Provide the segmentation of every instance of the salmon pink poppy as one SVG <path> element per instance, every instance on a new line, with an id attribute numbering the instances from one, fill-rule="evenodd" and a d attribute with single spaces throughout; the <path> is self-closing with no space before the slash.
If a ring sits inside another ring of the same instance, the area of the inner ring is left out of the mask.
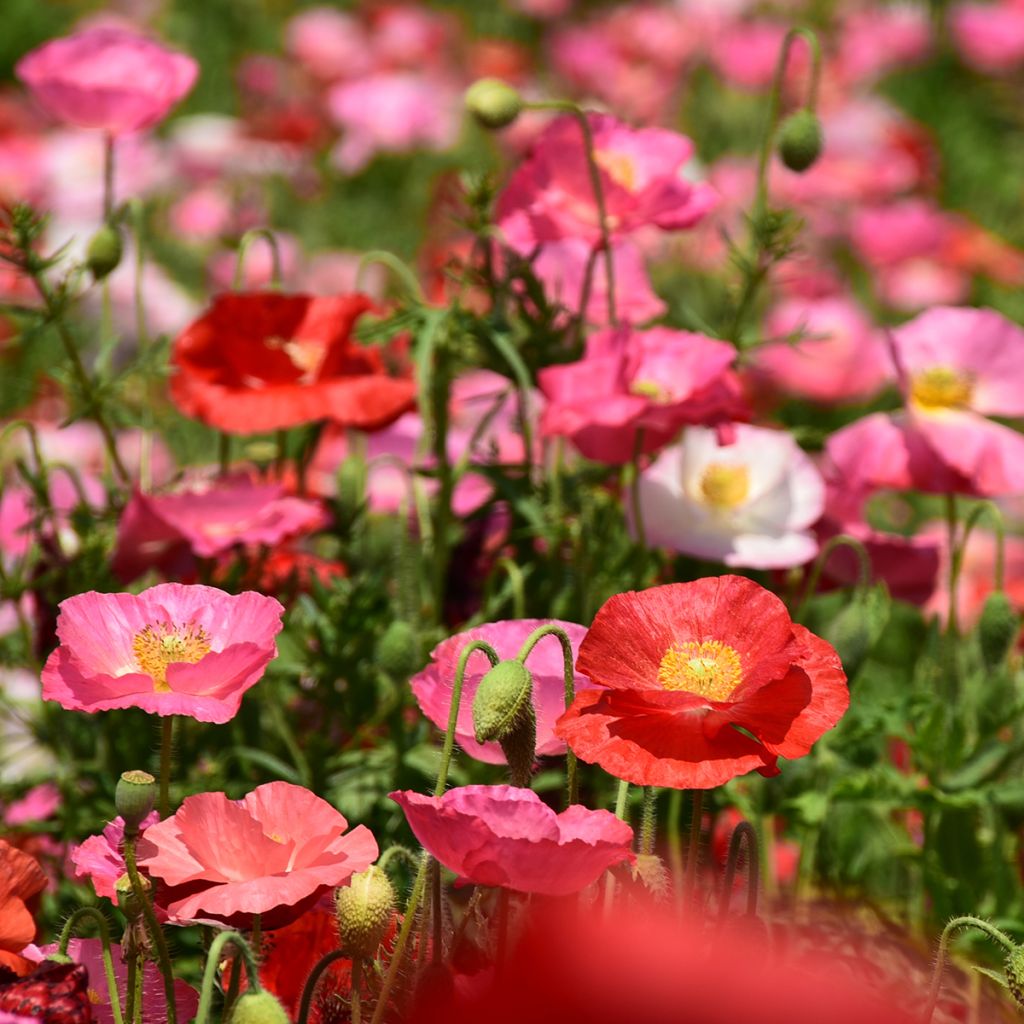
<path id="1" fill-rule="evenodd" d="M 416 838 L 441 864 L 472 883 L 558 897 L 576 893 L 597 880 L 606 869 L 631 858 L 632 828 L 609 812 L 574 805 L 557 815 L 531 790 L 508 786 L 471 785 L 450 790 L 441 797 L 426 796 L 412 791 L 392 792 L 389 797 L 401 806 Z"/>
<path id="2" fill-rule="evenodd" d="M 379 351 L 357 345 L 351 337 L 355 321 L 372 306 L 369 298 L 359 294 L 318 298 L 299 294 L 235 293 L 218 296 L 205 314 L 186 328 L 174 342 L 171 360 L 177 372 L 171 381 L 171 396 L 182 412 L 229 433 L 244 434 L 287 428 L 327 419 L 365 431 L 383 428 L 414 405 L 414 382 L 387 376 Z"/>
<path id="3" fill-rule="evenodd" d="M 254 915 L 259 913 L 264 928 L 279 928 L 299 917 L 323 896 L 377 859 L 377 844 L 369 830 L 361 824 L 348 832 L 348 821 L 327 802 L 301 786 L 279 781 L 257 787 L 243 799 L 235 802 L 222 793 L 200 793 L 187 798 L 174 815 L 146 829 L 138 845 L 139 864 L 163 883 L 157 899 L 166 907 L 171 923 L 208 922 L 237 928 L 250 926 Z"/>
<path id="4" fill-rule="evenodd" d="M 113 27 L 97 27 L 46 43 L 23 57 L 16 67 L 17 74 L 45 109 L 66 124 L 116 135 L 151 127 L 163 119 L 174 105 L 190 91 L 198 74 L 198 64 L 187 55 L 171 50 L 135 32 Z"/>
<path id="5" fill-rule="evenodd" d="M 232 595 L 212 587 L 169 583 L 153 587 L 139 594 L 87 592 L 62 601 L 56 627 L 60 645 L 49 657 L 42 672 L 42 698 L 57 701 L 66 709 L 94 712 L 134 706 L 158 715 L 186 715 L 205 722 L 225 723 L 237 713 L 243 694 L 261 678 L 268 664 L 276 655 L 275 635 L 282 629 L 282 607 L 276 599 L 252 592 Z"/>
<path id="6" fill-rule="evenodd" d="M 804 757 L 821 735 L 836 724 L 848 707 L 849 695 L 839 657 L 830 645 L 791 620 L 783 601 L 748 578 L 729 575 L 614 595 L 602 606 L 582 644 L 576 667 L 606 689 L 581 692 L 555 729 L 577 756 L 633 784 L 708 789 L 754 770 L 763 775 L 778 774 L 777 757 Z"/>

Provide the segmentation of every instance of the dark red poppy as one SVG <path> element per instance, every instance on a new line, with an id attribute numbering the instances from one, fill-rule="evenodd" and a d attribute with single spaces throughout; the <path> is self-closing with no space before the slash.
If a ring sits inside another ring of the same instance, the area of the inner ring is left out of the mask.
<path id="1" fill-rule="evenodd" d="M 601 608 L 581 645 L 576 669 L 607 689 L 583 691 L 559 721 L 554 730 L 583 761 L 597 763 L 610 773 L 633 784 L 708 789 L 754 770 L 763 775 L 778 774 L 777 758 L 806 756 L 814 742 L 837 722 L 848 706 L 849 694 L 839 656 L 829 644 L 790 619 L 783 603 L 774 595 L 745 577 L 727 575 L 615 595 Z"/>
<path id="2" fill-rule="evenodd" d="M 89 987 L 88 970 L 79 964 L 60 964 L 45 960 L 42 965 L 29 976 L 5 983 L 5 978 L 0 975 L 0 1011 L 21 1017 L 34 1018 L 42 1024 L 91 1024 L 93 1017 L 88 991 Z"/>
<path id="3" fill-rule="evenodd" d="M 386 375 L 379 350 L 355 344 L 351 335 L 356 319 L 371 307 L 370 299 L 360 294 L 328 297 L 270 293 L 232 293 L 218 296 L 205 314 L 186 328 L 174 343 L 171 361 L 177 371 L 171 380 L 171 396 L 183 413 L 229 433 L 246 434 L 276 430 L 327 419 L 360 430 L 377 430 L 389 424 L 414 405 L 415 383 Z"/>

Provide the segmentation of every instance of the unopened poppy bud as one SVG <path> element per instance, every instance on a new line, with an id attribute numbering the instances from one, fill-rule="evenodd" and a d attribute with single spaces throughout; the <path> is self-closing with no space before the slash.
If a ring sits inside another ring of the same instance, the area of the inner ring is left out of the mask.
<path id="1" fill-rule="evenodd" d="M 497 78 L 484 78 L 473 83 L 465 93 L 465 107 L 485 127 L 494 130 L 502 129 L 516 120 L 523 108 L 523 101 L 519 92 L 507 83 Z"/>
<path id="2" fill-rule="evenodd" d="M 153 809 L 157 793 L 156 780 L 151 774 L 140 770 L 133 770 L 122 773 L 115 790 L 115 808 L 127 827 L 136 828 Z"/>
<path id="3" fill-rule="evenodd" d="M 99 281 L 109 275 L 120 263 L 123 252 L 123 245 L 119 231 L 110 224 L 104 224 L 92 237 L 88 245 L 86 253 L 86 263 L 94 278 Z"/>
<path id="4" fill-rule="evenodd" d="M 815 114 L 809 109 L 801 109 L 788 117 L 783 123 L 780 130 L 778 144 L 779 153 L 784 164 L 791 170 L 800 173 L 810 168 L 820 156 L 823 143 L 823 135 L 820 122 Z"/>
<path id="5" fill-rule="evenodd" d="M 376 660 L 381 670 L 393 680 L 406 680 L 420 665 L 419 645 L 417 632 L 411 624 L 403 620 L 394 620 L 385 630 L 376 644 Z"/>
<path id="6" fill-rule="evenodd" d="M 483 677 L 474 696 L 472 710 L 475 738 L 480 743 L 503 739 L 525 718 L 534 716 L 532 697 L 532 676 L 523 663 L 517 660 L 505 660 L 492 667 Z"/>
<path id="7" fill-rule="evenodd" d="M 1019 947 L 1007 956 L 1004 966 L 1005 975 L 1008 989 L 1019 1009 L 1024 1009 L 1024 949 Z"/>
<path id="8" fill-rule="evenodd" d="M 858 594 L 857 598 L 843 607 L 821 635 L 834 646 L 841 659 L 846 674 L 852 678 L 859 670 L 883 632 L 891 614 L 891 602 L 885 587 L 877 586 Z"/>
<path id="9" fill-rule="evenodd" d="M 267 990 L 249 991 L 243 993 L 236 1001 L 230 1015 L 230 1024 L 290 1024 L 289 1016 L 279 1000 Z"/>
<path id="10" fill-rule="evenodd" d="M 1020 631 L 1021 619 L 1004 591 L 995 591 L 988 595 L 984 603 L 978 626 L 978 635 L 982 656 L 986 667 L 990 670 L 994 670 L 1003 664 Z"/>
<path id="11" fill-rule="evenodd" d="M 389 924 L 395 905 L 395 893 L 386 872 L 378 866 L 374 865 L 352 877 L 349 885 L 336 890 L 336 911 L 342 950 L 350 955 L 371 958 L 375 956 Z"/>
<path id="12" fill-rule="evenodd" d="M 127 918 L 133 920 L 141 917 L 143 912 L 141 904 L 137 897 L 129 875 L 124 873 L 115 881 L 114 888 L 117 904 Z M 153 886 L 152 881 L 144 876 L 140 875 L 143 890 L 147 893 L 151 893 Z"/>

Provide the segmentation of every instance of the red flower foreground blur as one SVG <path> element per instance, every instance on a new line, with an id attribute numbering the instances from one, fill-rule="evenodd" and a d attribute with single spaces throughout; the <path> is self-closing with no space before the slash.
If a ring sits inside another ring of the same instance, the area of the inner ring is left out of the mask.
<path id="1" fill-rule="evenodd" d="M 580 758 L 634 784 L 707 789 L 754 770 L 765 776 L 777 774 L 776 758 L 806 756 L 814 742 L 838 721 L 850 703 L 845 674 L 834 648 L 791 620 L 781 600 L 749 579 L 728 575 L 615 595 L 601 608 L 581 646 L 576 669 L 609 689 L 584 691 L 557 724 L 555 731 Z"/>
<path id="2" fill-rule="evenodd" d="M 35 859 L 5 841 L 0 840 L 0 965 L 8 967 L 20 974 L 27 973 L 33 965 L 18 954 L 35 938 L 36 926 L 29 904 L 46 887 L 46 877 Z"/>
<path id="3" fill-rule="evenodd" d="M 251 927 L 254 914 L 260 914 L 263 928 L 280 928 L 294 920 L 331 890 L 371 864 L 378 855 L 377 843 L 367 828 L 361 825 L 346 833 L 348 822 L 335 808 L 303 787 L 279 781 L 259 786 L 240 801 L 231 801 L 222 793 L 202 793 L 186 798 L 177 813 L 147 829 L 138 844 L 139 865 L 166 884 L 159 889 L 158 900 L 166 906 L 171 923 L 207 922 L 235 928 Z"/>
<path id="4" fill-rule="evenodd" d="M 171 360 L 178 372 L 171 380 L 171 396 L 182 412 L 229 433 L 246 434 L 288 428 L 324 419 L 362 430 L 380 430 L 413 406 L 415 383 L 386 376 L 378 350 L 355 345 L 350 335 L 356 319 L 371 307 L 370 299 L 359 294 L 318 298 L 295 294 L 252 293 L 218 295 L 210 309 L 175 339 Z"/>

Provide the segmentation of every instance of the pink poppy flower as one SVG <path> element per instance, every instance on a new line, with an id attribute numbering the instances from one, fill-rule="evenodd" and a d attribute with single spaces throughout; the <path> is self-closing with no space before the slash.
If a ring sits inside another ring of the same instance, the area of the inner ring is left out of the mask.
<path id="1" fill-rule="evenodd" d="M 719 561 L 731 567 L 782 568 L 805 564 L 816 555 L 819 546 L 809 528 L 818 520 L 824 507 L 825 487 L 821 474 L 789 433 L 783 432 L 742 424 L 735 426 L 735 438 L 732 444 L 722 445 L 713 429 L 689 427 L 676 445 L 666 450 L 640 475 L 639 494 L 648 543 L 699 557 Z"/>
<path id="2" fill-rule="evenodd" d="M 959 3 L 950 10 L 950 25 L 955 43 L 965 61 L 977 70 L 988 73 L 999 73 L 1015 70 L 1024 60 L 1024 5 L 1017 0 L 1005 0 L 995 3 Z"/>
<path id="3" fill-rule="evenodd" d="M 990 415 L 1010 417 L 1024 415 L 1024 330 L 992 310 L 937 306 L 892 332 L 893 351 L 907 408 L 898 414 L 875 413 L 842 429 L 828 440 L 826 451 L 835 468 L 857 489 L 868 491 L 884 488 L 912 489 L 935 493 L 961 493 L 984 497 L 1024 493 L 1024 435 L 985 418 Z"/>
<path id="4" fill-rule="evenodd" d="M 883 341 L 862 309 L 849 299 L 838 296 L 814 300 L 792 299 L 785 301 L 772 310 L 766 322 L 766 333 L 772 338 L 784 338 L 800 331 L 801 340 L 771 342 L 758 348 L 753 356 L 756 368 L 772 387 L 787 393 L 826 403 L 862 401 L 875 395 L 892 376 L 891 362 Z"/>
<path id="5" fill-rule="evenodd" d="M 531 790 L 513 787 L 473 785 L 452 789 L 439 798 L 408 791 L 391 792 L 390 796 L 402 809 L 416 838 L 440 863 L 471 883 L 551 896 L 572 895 L 596 881 L 607 868 L 631 859 L 632 828 L 606 810 L 590 810 L 575 804 L 558 815 Z"/>
<path id="6" fill-rule="evenodd" d="M 168 49 L 138 34 L 118 28 L 99 27 L 48 42 L 22 58 L 16 66 L 17 74 L 45 109 L 60 120 L 74 127 L 101 130 L 111 135 L 119 135 L 151 127 L 163 119 L 174 105 L 190 91 L 198 74 L 198 65 L 188 56 Z"/>
<path id="7" fill-rule="evenodd" d="M 209 482 L 198 481 L 176 493 L 157 495 L 134 492 L 120 519 L 113 566 L 120 579 L 127 582 L 138 577 L 150 567 L 180 563 L 184 552 L 199 558 L 213 558 L 240 544 L 276 545 L 288 537 L 316 530 L 326 524 L 327 516 L 319 503 L 287 495 L 281 483 L 261 484 L 242 474 Z"/>
<path id="8" fill-rule="evenodd" d="M 930 48 L 931 34 L 928 10 L 917 5 L 902 3 L 889 6 L 854 11 L 844 18 L 839 39 L 838 68 L 843 80 L 850 83 L 864 83 L 874 80 L 892 70 L 909 66 L 925 58 Z"/>
<path id="9" fill-rule="evenodd" d="M 264 928 L 284 927 L 314 905 L 320 898 L 370 865 L 378 855 L 377 842 L 362 824 L 347 832 L 348 822 L 333 806 L 303 787 L 276 780 L 258 787 L 241 800 L 231 801 L 222 793 L 202 793 L 187 797 L 175 815 L 146 829 L 138 845 L 139 865 L 165 884 L 157 891 L 172 923 L 206 922 L 239 928 L 251 926 L 253 915 L 259 914 Z"/>
<path id="10" fill-rule="evenodd" d="M 304 10 L 291 18 L 286 26 L 286 44 L 288 52 L 314 77 L 328 82 L 341 78 L 350 78 L 369 73 L 372 66 L 372 58 L 369 48 L 369 41 L 363 28 L 353 16 L 330 7 L 318 6 Z"/>
<path id="11" fill-rule="evenodd" d="M 3 813 L 2 817 L 5 824 L 12 827 L 38 822 L 42 822 L 52 817 L 62 803 L 60 791 L 51 783 L 43 783 L 34 787 L 22 798 L 11 803 Z"/>
<path id="12" fill-rule="evenodd" d="M 600 331 L 590 336 L 583 360 L 541 369 L 537 380 L 547 402 L 540 428 L 545 436 L 567 436 L 584 457 L 611 464 L 624 464 L 634 457 L 638 430 L 643 430 L 642 449 L 646 454 L 666 445 L 684 424 L 722 422 L 746 417 L 746 409 L 735 377 L 730 370 L 736 351 L 728 344 L 699 334 L 657 327 L 642 332 L 624 328 Z"/>
<path id="13" fill-rule="evenodd" d="M 711 51 L 712 61 L 719 72 L 730 84 L 749 90 L 766 89 L 771 82 L 787 27 L 780 23 L 765 21 L 739 22 L 716 34 Z M 791 74 L 808 63 L 803 43 L 793 47 L 787 70 Z"/>
<path id="14" fill-rule="evenodd" d="M 72 850 L 70 857 L 75 867 L 75 878 L 89 878 L 98 896 L 107 898 L 118 904 L 115 884 L 126 872 L 123 852 L 124 830 L 124 821 L 119 815 L 106 825 L 99 835 L 90 836 Z M 142 822 L 140 827 L 144 830 L 159 821 L 159 814 L 153 810 Z"/>
<path id="15" fill-rule="evenodd" d="M 671 231 L 692 227 L 714 207 L 717 197 L 709 185 L 687 181 L 682 172 L 695 153 L 690 139 L 677 133 L 655 128 L 633 130 L 610 115 L 589 114 L 590 123 L 603 190 L 610 233 L 619 238 L 648 225 Z M 579 237 L 593 247 L 600 239 L 600 228 L 579 125 L 572 116 L 555 118 L 540 134 L 523 164 L 513 175 L 497 204 L 498 224 L 512 248 L 525 255 L 538 244 Z"/>
<path id="16" fill-rule="evenodd" d="M 277 652 L 274 638 L 282 627 L 282 606 L 275 599 L 252 592 L 231 595 L 212 587 L 169 583 L 150 588 L 140 594 L 87 592 L 61 601 L 56 629 L 61 645 L 49 656 L 42 672 L 43 698 L 58 701 L 65 709 L 92 712 L 136 706 L 160 716 L 182 714 L 207 722 L 224 723 L 237 714 L 244 692 L 256 683 Z"/>
<path id="17" fill-rule="evenodd" d="M 456 669 L 462 649 L 475 640 L 484 640 L 492 646 L 501 659 L 514 658 L 529 635 L 538 627 L 546 623 L 557 625 L 567 632 L 575 658 L 586 631 L 584 626 L 559 620 L 519 619 L 488 623 L 449 637 L 433 649 L 430 663 L 411 679 L 411 687 L 422 712 L 442 731 L 447 728 Z M 565 709 L 564 662 L 561 646 L 557 640 L 548 637 L 539 643 L 525 663 L 533 676 L 533 697 L 537 723 L 537 740 L 536 751 L 540 757 L 565 754 L 566 745 L 553 734 L 554 723 Z M 479 684 L 490 664 L 483 653 L 475 653 L 467 662 L 456 730 L 456 741 L 469 756 L 486 763 L 505 764 L 505 757 L 498 742 L 478 743 L 475 738 L 472 716 L 472 702 Z M 573 678 L 576 690 L 590 688 L 590 680 L 577 672 Z"/>

